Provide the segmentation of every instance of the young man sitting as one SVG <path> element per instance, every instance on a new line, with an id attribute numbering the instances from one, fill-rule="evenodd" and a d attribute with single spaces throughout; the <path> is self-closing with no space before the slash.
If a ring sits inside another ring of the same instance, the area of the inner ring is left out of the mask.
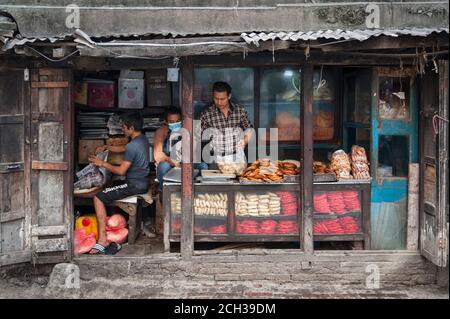
<path id="1" fill-rule="evenodd" d="M 164 175 L 174 167 L 178 167 L 180 163 L 171 159 L 170 155 L 171 145 L 171 135 L 178 132 L 182 127 L 182 116 L 180 110 L 175 107 L 171 107 L 166 111 L 165 118 L 165 123 L 155 132 L 154 151 L 154 157 L 157 167 L 157 171 L 156 173 L 159 185 L 159 191 L 162 192 L 163 182 Z M 205 163 L 195 163 L 194 168 L 199 170 L 208 169 L 208 165 Z M 172 142 L 177 142 L 173 137 Z M 178 143 L 182 143 L 179 140 Z"/>
<path id="2" fill-rule="evenodd" d="M 106 238 L 106 206 L 114 201 L 138 194 L 142 194 L 148 192 L 149 159 L 149 146 L 146 136 L 141 132 L 143 124 L 142 118 L 137 114 L 127 114 L 122 117 L 122 129 L 125 135 L 130 138 L 130 142 L 123 148 L 116 146 L 106 146 L 102 149 L 117 152 L 125 152 L 123 161 L 120 166 L 114 166 L 94 156 L 89 157 L 90 162 L 96 166 L 103 167 L 114 174 L 127 177 L 121 185 L 107 188 L 97 194 L 94 198 L 94 205 L 98 222 L 99 237 L 98 241 L 91 251 L 90 254 L 99 254 L 104 253 L 113 254 L 120 250 L 120 245 L 113 243 L 109 243 Z"/>

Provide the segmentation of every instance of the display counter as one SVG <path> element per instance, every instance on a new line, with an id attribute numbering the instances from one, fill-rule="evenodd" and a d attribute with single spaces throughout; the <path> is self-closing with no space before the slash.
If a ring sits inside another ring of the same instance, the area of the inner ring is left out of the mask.
<path id="1" fill-rule="evenodd" d="M 194 183 L 193 211 L 194 215 L 194 242 L 286 242 L 299 241 L 303 221 L 301 209 L 300 183 L 242 184 L 238 182 L 209 184 Z M 315 241 L 353 241 L 363 243 L 365 248 L 369 248 L 370 226 L 370 181 L 340 181 L 327 183 L 314 183 L 314 209 L 313 220 Z M 163 191 L 163 202 L 165 214 L 165 249 L 169 249 L 170 242 L 179 242 L 182 222 L 181 187 L 180 183 L 165 183 Z"/>
<path id="2" fill-rule="evenodd" d="M 356 248 L 370 249 L 370 213 L 371 191 L 370 180 L 348 180 L 343 181 L 324 183 L 314 183 L 313 200 L 313 233 L 315 241 L 352 241 L 357 243 Z"/>

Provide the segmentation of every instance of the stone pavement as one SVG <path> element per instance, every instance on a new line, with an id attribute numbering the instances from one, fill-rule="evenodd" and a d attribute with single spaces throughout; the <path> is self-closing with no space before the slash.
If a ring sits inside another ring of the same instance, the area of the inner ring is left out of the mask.
<path id="1" fill-rule="evenodd" d="M 425 285 L 388 287 L 377 289 L 366 289 L 356 288 L 352 285 L 343 285 L 328 283 L 309 285 L 305 284 L 273 282 L 266 280 L 229 281 L 193 280 L 153 279 L 149 276 L 138 277 L 129 275 L 119 279 L 108 279 L 104 277 L 99 277 L 87 280 L 81 279 L 78 287 L 70 288 L 59 287 L 50 281 L 48 276 L 34 276 L 26 278 L 8 277 L 0 279 L 0 298 L 59 298 L 89 298 L 99 298 L 103 299 L 118 298 L 131 299 L 140 298 L 188 298 L 199 299 L 220 298 L 224 299 L 269 298 L 292 299 L 381 299 L 408 299 L 412 298 L 429 299 L 449 299 L 448 288 L 444 288 L 433 285 Z"/>

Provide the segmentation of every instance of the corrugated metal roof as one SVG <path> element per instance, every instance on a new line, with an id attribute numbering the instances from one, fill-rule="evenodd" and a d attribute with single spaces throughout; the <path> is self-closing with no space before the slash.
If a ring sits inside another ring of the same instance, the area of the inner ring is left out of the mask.
<path id="1" fill-rule="evenodd" d="M 19 38 L 6 39 L 6 41 L 2 49 L 4 51 L 11 49 L 16 46 L 20 46 L 29 43 L 40 42 L 44 42 L 49 41 L 50 43 L 54 43 L 58 41 L 63 40 L 63 38 L 47 38 L 43 37 L 41 38 L 23 38 L 19 39 Z"/>
<path id="2" fill-rule="evenodd" d="M 304 32 L 273 32 L 267 33 L 263 32 L 255 33 L 242 33 L 241 36 L 248 44 L 253 44 L 258 46 L 261 41 L 275 40 L 296 41 L 304 41 L 321 39 L 348 40 L 356 40 L 363 41 L 373 37 L 384 35 L 385 36 L 397 37 L 402 35 L 417 36 L 427 36 L 433 33 L 437 33 L 444 32 L 449 33 L 449 28 L 438 28 L 434 29 L 428 28 L 407 28 L 403 29 L 376 29 L 354 30 L 343 30 L 339 29 L 335 30 L 324 30 Z"/>

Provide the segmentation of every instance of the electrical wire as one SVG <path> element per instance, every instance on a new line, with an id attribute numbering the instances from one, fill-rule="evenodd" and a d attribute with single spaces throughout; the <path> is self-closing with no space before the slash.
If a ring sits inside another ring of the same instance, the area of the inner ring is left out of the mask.
<path id="1" fill-rule="evenodd" d="M 28 46 L 29 45 L 25 45 L 23 46 L 31 50 L 39 55 L 44 58 L 52 62 L 61 62 L 68 59 L 70 57 L 74 55 L 80 51 L 79 49 L 62 58 L 58 59 L 53 59 L 49 57 L 37 50 L 32 47 Z"/>

